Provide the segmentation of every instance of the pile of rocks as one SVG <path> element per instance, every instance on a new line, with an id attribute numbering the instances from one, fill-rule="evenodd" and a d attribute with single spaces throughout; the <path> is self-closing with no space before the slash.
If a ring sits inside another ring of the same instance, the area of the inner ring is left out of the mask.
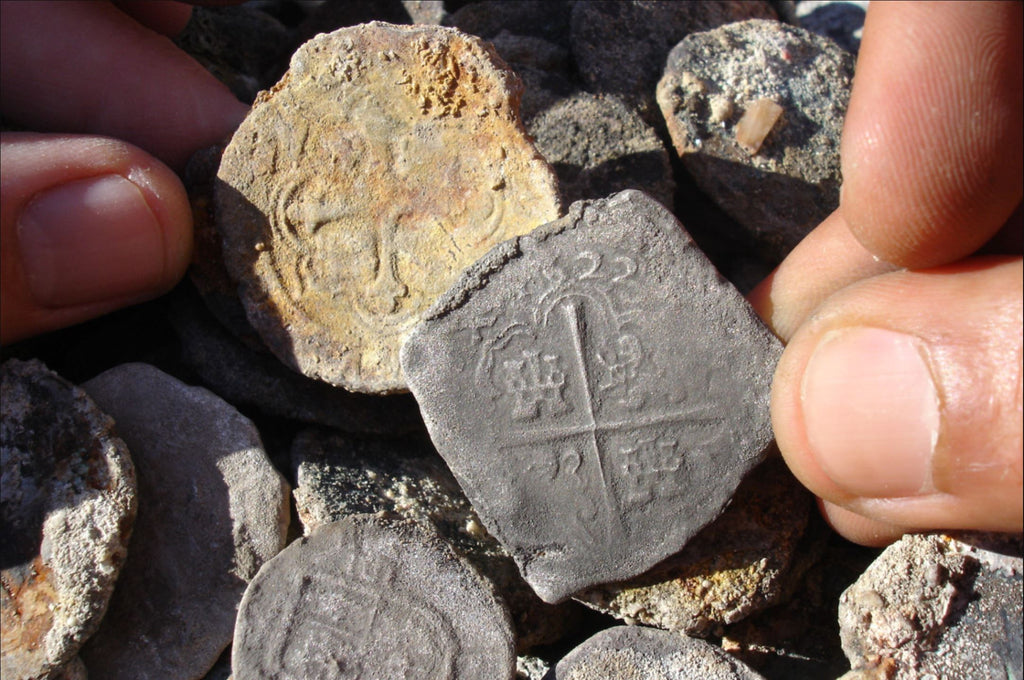
<path id="1" fill-rule="evenodd" d="M 555 0 L 453 3 L 407 0 L 371 3 L 255 2 L 239 8 L 200 9 L 179 42 L 254 106 L 232 140 L 196 155 L 186 175 L 197 223 L 197 257 L 190 279 L 164 300 L 11 348 L 3 368 L 3 678 L 219 678 L 408 677 L 441 678 L 814 678 L 1021 677 L 1021 537 L 908 536 L 881 554 L 848 545 L 829 532 L 774 451 L 766 401 L 780 346 L 740 295 L 838 203 L 838 144 L 855 56 L 797 25 L 791 2 L 581 2 Z"/>

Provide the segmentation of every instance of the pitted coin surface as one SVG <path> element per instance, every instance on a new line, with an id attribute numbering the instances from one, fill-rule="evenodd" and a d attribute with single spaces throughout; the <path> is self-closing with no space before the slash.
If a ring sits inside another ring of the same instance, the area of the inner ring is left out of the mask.
<path id="1" fill-rule="evenodd" d="M 721 649 L 705 641 L 662 630 L 635 626 L 621 626 L 603 630 L 578 646 L 559 662 L 551 675 L 551 680 L 607 680 L 612 677 L 621 680 L 689 680 L 699 678 L 703 680 L 765 680 L 762 676 Z"/>
<path id="2" fill-rule="evenodd" d="M 240 287 L 250 321 L 279 359 L 310 376 L 356 391 L 387 393 L 405 389 L 398 358 L 399 346 L 424 311 L 453 283 L 461 271 L 499 241 L 528 232 L 560 214 L 554 173 L 537 153 L 517 117 L 522 84 L 489 47 L 469 35 L 436 26 L 398 26 L 375 22 L 318 36 L 298 49 L 284 78 L 272 90 L 262 93 L 223 154 L 216 190 L 217 221 L 223 239 L 225 264 Z"/>
<path id="3" fill-rule="evenodd" d="M 136 511 L 136 481 L 134 469 L 124 442 L 114 434 L 114 423 L 85 393 L 45 367 L 41 362 L 12 360 L 3 363 L 0 386 L 3 408 L 0 420 L 0 543 L 2 550 L 0 601 L 0 662 L 3 680 L 48 677 L 64 664 L 71 663 L 85 639 L 99 626 L 122 566 Z"/>
<path id="4" fill-rule="evenodd" d="M 482 577 L 457 556 L 435 533 L 414 522 L 382 519 L 372 515 L 355 515 L 319 527 L 309 536 L 296 541 L 265 565 L 250 585 L 241 604 L 234 638 L 232 666 L 235 680 L 318 680 L 354 678 L 396 678 L 440 680 L 512 679 L 515 666 L 511 627 L 505 608 Z"/>
<path id="5" fill-rule="evenodd" d="M 627 190 L 608 199 L 574 204 L 569 215 L 527 236 L 502 244 L 471 268 L 427 316 L 403 347 L 403 367 L 433 440 L 491 533 L 504 544 L 537 594 L 553 603 L 587 586 L 633 577 L 674 552 L 721 512 L 746 472 L 759 462 L 772 439 L 768 407 L 770 383 L 781 346 L 730 283 L 724 281 L 671 214 L 646 194 Z"/>

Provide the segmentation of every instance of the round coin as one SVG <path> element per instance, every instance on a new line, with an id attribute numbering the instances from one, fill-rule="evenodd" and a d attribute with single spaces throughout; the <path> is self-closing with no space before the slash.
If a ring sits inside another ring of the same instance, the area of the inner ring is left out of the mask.
<path id="1" fill-rule="evenodd" d="M 420 316 L 454 282 L 463 269 L 498 242 L 528 232 L 559 215 L 555 175 L 536 150 L 518 118 L 521 82 L 482 41 L 452 29 L 433 26 L 399 26 L 375 22 L 320 35 L 301 47 L 293 57 L 289 71 L 272 90 L 262 93 L 224 152 L 214 193 L 227 270 L 239 284 L 249 321 L 280 360 L 309 376 L 358 392 L 385 393 L 406 390 L 398 359 L 400 345 Z"/>
<path id="2" fill-rule="evenodd" d="M 415 522 L 386 520 L 374 515 L 354 515 L 318 528 L 307 538 L 299 539 L 263 566 L 247 590 L 240 607 L 233 646 L 232 666 L 235 680 L 283 680 L 293 678 L 395 678 L 445 680 L 489 678 L 512 680 L 515 664 L 511 626 L 507 612 L 489 585 L 437 536 Z"/>

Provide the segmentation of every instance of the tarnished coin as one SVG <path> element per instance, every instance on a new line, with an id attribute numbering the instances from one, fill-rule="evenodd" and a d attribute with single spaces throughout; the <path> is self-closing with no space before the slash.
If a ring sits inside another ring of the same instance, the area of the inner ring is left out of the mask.
<path id="1" fill-rule="evenodd" d="M 113 421 L 82 391 L 35 361 L 11 360 L 3 364 L 0 391 L 3 407 L 0 422 L 0 523 L 2 551 L 0 605 L 2 628 L 0 659 L 3 680 L 39 679 L 74 661 L 76 652 L 102 619 L 125 557 L 136 508 L 135 473 L 124 442 L 113 434 Z"/>
<path id="2" fill-rule="evenodd" d="M 271 350 L 283 361 L 307 375 L 360 392 L 392 392 L 406 389 L 398 361 L 399 346 L 424 311 L 455 281 L 461 271 L 499 241 L 528 232 L 560 214 L 554 173 L 538 154 L 517 117 L 522 84 L 487 45 L 456 30 L 433 26 L 399 26 L 374 22 L 318 36 L 296 51 L 286 76 L 272 90 L 262 93 L 223 154 L 216 190 L 216 208 L 228 271 L 239 283 L 249 319 Z"/>
<path id="3" fill-rule="evenodd" d="M 506 610 L 487 583 L 443 541 L 424 526 L 408 520 L 388 520 L 372 515 L 353 515 L 318 528 L 308 537 L 297 540 L 263 567 L 248 588 L 240 606 L 233 646 L 232 668 L 235 680 L 290 680 L 294 678 L 397 678 L 432 680 L 512 679 L 515 667 L 511 626 Z"/>
<path id="4" fill-rule="evenodd" d="M 768 406 L 770 383 L 781 346 L 731 284 L 725 282 L 667 209 L 643 193 L 627 190 L 608 199 L 574 204 L 568 215 L 533 234 L 502 244 L 471 268 L 427 316 L 403 347 L 403 367 L 433 440 L 490 532 L 504 544 L 533 588 L 545 601 L 556 602 L 587 586 L 633 577 L 676 551 L 721 512 L 745 474 L 761 460 L 772 439 Z"/>
<path id="5" fill-rule="evenodd" d="M 104 621 L 80 652 L 91 676 L 108 680 L 172 680 L 203 677 L 231 641 L 237 608 L 247 583 L 264 563 L 284 547 L 288 520 L 288 485 L 266 457 L 255 425 L 231 406 L 204 388 L 189 386 L 147 364 L 121 364 L 88 381 L 82 387 L 116 420 L 118 431 L 132 451 L 138 476 L 139 508 L 127 560 Z"/>
<path id="6" fill-rule="evenodd" d="M 611 678 L 631 679 L 686 680 L 764 680 L 762 676 L 718 647 L 702 640 L 657 629 L 629 626 L 621 626 L 603 630 L 578 646 L 559 662 L 551 676 L 552 680 L 607 680 Z"/>

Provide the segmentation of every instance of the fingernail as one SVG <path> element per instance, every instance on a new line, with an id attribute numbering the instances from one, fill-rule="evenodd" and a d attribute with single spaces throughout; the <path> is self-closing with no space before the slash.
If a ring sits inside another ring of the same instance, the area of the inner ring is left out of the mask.
<path id="1" fill-rule="evenodd" d="M 71 182 L 43 191 L 30 200 L 18 219 L 19 248 L 30 291 L 35 301 L 42 306 L 56 308 L 99 302 L 156 292 L 165 280 L 165 252 L 162 228 L 139 188 L 120 175 L 106 175 Z"/>
<path id="2" fill-rule="evenodd" d="M 856 327 L 827 333 L 814 351 L 805 370 L 801 394 L 806 430 L 810 446 L 821 468 L 838 486 L 858 497 L 893 498 L 922 494 L 931 491 L 932 460 L 940 424 L 938 394 L 928 365 L 923 344 L 912 336 L 878 328 Z"/>

